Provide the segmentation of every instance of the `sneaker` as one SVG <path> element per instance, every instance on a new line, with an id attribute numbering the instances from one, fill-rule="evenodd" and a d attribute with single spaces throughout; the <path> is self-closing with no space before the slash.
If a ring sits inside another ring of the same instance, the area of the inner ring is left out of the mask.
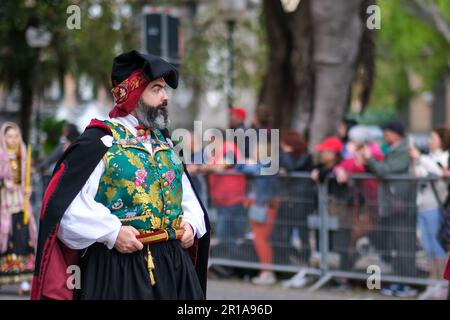
<path id="1" fill-rule="evenodd" d="M 332 288 L 342 292 L 345 292 L 350 290 L 350 286 L 348 283 L 348 279 L 346 278 L 338 278 L 333 281 L 332 280 L 331 286 Z"/>
<path id="2" fill-rule="evenodd" d="M 30 291 L 30 283 L 27 281 L 23 281 L 20 286 L 21 289 L 25 291 Z"/>
<path id="3" fill-rule="evenodd" d="M 255 237 L 253 232 L 248 232 L 247 234 L 246 232 L 245 239 L 250 240 L 254 240 L 254 236 Z"/>
<path id="4" fill-rule="evenodd" d="M 288 280 L 283 281 L 282 286 L 285 288 L 301 288 L 307 285 L 309 281 L 308 280 L 305 274 L 299 274 L 301 275 L 296 275 L 290 279 Z"/>
<path id="5" fill-rule="evenodd" d="M 397 284 L 392 284 L 387 287 L 382 289 L 379 293 L 385 296 L 395 296 L 397 292 L 400 288 L 401 287 Z"/>
<path id="6" fill-rule="evenodd" d="M 407 285 L 405 286 L 400 286 L 400 289 L 395 292 L 395 296 L 403 298 L 408 298 L 417 296 L 418 292 L 419 291 Z"/>
<path id="7" fill-rule="evenodd" d="M 260 273 L 260 275 L 252 279 L 252 283 L 256 285 L 272 285 L 276 283 L 276 278 L 273 272 L 269 271 L 264 271 Z"/>
<path id="8" fill-rule="evenodd" d="M 29 282 L 25 281 L 23 281 L 20 285 L 18 292 L 19 296 L 21 296 L 29 294 L 30 290 L 30 286 Z"/>

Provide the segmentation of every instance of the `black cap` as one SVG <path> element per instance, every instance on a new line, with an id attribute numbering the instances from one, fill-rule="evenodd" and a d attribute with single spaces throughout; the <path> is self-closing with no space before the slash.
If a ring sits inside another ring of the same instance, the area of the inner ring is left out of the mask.
<path id="1" fill-rule="evenodd" d="M 405 128 L 403 124 L 399 121 L 395 120 L 387 123 L 382 127 L 384 131 L 385 130 L 389 130 L 394 132 L 401 136 L 404 136 L 405 132 Z"/>
<path id="2" fill-rule="evenodd" d="M 344 118 L 343 121 L 346 125 L 347 126 L 347 130 L 348 130 L 352 127 L 357 125 L 358 123 L 355 119 L 349 118 Z"/>
<path id="3" fill-rule="evenodd" d="M 135 50 L 133 50 L 128 52 L 121 54 L 114 59 L 111 76 L 112 85 L 113 87 L 120 83 L 130 76 L 132 72 L 142 68 L 144 69 L 144 76 L 150 81 L 163 77 L 166 82 L 171 88 L 176 89 L 178 85 L 178 70 L 171 64 L 159 57 L 154 55 L 141 53 Z"/>

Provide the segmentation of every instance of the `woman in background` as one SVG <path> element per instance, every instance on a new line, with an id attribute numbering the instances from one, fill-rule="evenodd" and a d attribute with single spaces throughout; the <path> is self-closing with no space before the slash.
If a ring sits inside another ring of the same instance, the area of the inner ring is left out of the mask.
<path id="1" fill-rule="evenodd" d="M 30 285 L 28 281 L 32 278 L 35 257 L 34 252 L 36 240 L 36 227 L 30 204 L 25 208 L 26 199 L 30 194 L 30 190 L 27 190 L 26 181 L 26 163 L 27 155 L 25 146 L 21 136 L 19 127 L 15 124 L 10 122 L 5 122 L 1 128 L 0 133 L 0 284 L 5 284 L 20 283 L 19 295 L 30 291 Z"/>
<path id="2" fill-rule="evenodd" d="M 447 196 L 447 189 L 446 182 L 442 180 L 434 181 L 435 187 L 434 191 L 430 182 L 419 183 L 417 199 L 417 204 L 418 212 L 417 217 L 421 244 L 427 256 L 430 267 L 430 278 L 434 280 L 440 280 L 444 272 L 447 255 L 445 251 L 438 242 L 438 234 L 440 223 L 440 205 L 435 193 L 436 192 L 442 202 Z M 432 130 L 428 140 L 429 154 L 421 154 L 419 150 L 413 146 L 409 146 L 409 154 L 412 160 L 412 164 L 416 177 L 430 177 L 428 176 L 442 177 L 445 171 L 448 167 L 450 140 L 450 130 L 444 127 L 440 127 Z M 435 293 L 433 297 L 437 299 L 444 299 L 447 294 L 447 289 Z M 433 290 L 433 286 L 428 286 L 427 291 Z"/>

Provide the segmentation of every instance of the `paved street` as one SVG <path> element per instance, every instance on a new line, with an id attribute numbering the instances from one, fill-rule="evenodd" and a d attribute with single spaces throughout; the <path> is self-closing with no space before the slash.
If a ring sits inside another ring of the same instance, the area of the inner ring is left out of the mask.
<path id="1" fill-rule="evenodd" d="M 383 296 L 376 291 L 372 291 L 361 289 L 354 289 L 344 292 L 333 289 L 324 288 L 314 292 L 309 292 L 306 288 L 298 289 L 286 289 L 279 283 L 272 286 L 256 286 L 247 281 L 237 280 L 210 280 L 209 284 L 208 299 L 219 300 L 320 300 L 365 299 L 373 300 L 386 299 L 396 299 Z"/>
<path id="2" fill-rule="evenodd" d="M 284 289 L 280 283 L 275 285 L 262 287 L 254 285 L 247 281 L 235 279 L 209 279 L 208 299 L 213 300 L 306 300 L 318 300 L 323 299 L 327 300 L 352 299 L 367 299 L 371 300 L 386 299 L 394 299 L 382 296 L 376 291 L 372 291 L 361 289 L 353 289 L 346 292 L 342 292 L 335 289 L 324 288 L 312 293 L 307 291 L 307 289 Z M 3 286 L 0 290 L 0 300 L 19 300 L 27 299 L 27 297 L 21 297 L 17 295 L 17 286 Z"/>

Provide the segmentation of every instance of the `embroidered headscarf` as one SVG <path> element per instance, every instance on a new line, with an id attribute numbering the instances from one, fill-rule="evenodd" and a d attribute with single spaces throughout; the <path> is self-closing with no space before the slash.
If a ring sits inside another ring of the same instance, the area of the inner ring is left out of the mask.
<path id="1" fill-rule="evenodd" d="M 124 117 L 131 113 L 135 108 L 144 90 L 151 81 L 161 78 L 172 88 L 176 89 L 178 85 L 178 72 L 174 66 L 159 57 L 154 55 L 141 53 L 135 50 L 132 50 L 115 57 L 111 74 L 112 90 L 115 102 L 114 108 L 109 114 L 110 118 L 119 117 Z"/>
<path id="2" fill-rule="evenodd" d="M 126 115 L 130 114 L 134 110 L 143 92 L 149 83 L 149 81 L 144 76 L 141 69 L 134 72 L 126 79 L 113 88 L 111 91 L 114 97 L 115 105 L 113 109 L 109 114 L 111 118 L 128 116 Z"/>

